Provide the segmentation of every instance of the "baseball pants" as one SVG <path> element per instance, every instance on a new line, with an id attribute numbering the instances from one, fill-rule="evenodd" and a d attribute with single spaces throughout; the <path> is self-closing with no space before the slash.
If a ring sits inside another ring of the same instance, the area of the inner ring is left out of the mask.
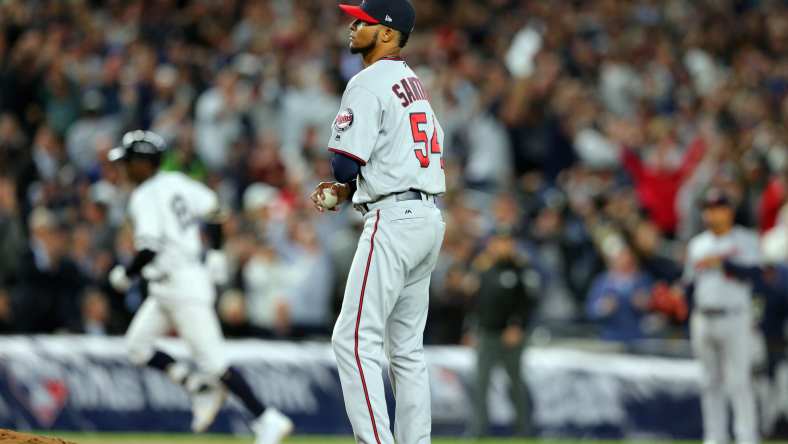
<path id="1" fill-rule="evenodd" d="M 332 341 L 347 411 L 357 442 L 367 444 L 415 444 L 430 443 L 431 425 L 430 387 L 423 347 L 423 336 L 428 310 L 430 277 L 437 261 L 445 230 L 440 210 L 431 202 L 414 200 L 389 203 L 369 211 L 364 216 L 364 226 L 350 270 L 341 310 L 333 331 Z M 393 435 L 390 426 L 384 390 L 382 363 L 384 352 L 389 361 L 389 374 L 396 403 Z"/>
<path id="2" fill-rule="evenodd" d="M 751 324 L 752 320 L 749 312 L 742 311 L 718 315 L 705 315 L 696 310 L 692 316 L 690 325 L 693 350 L 701 365 L 701 402 L 705 441 L 720 444 L 728 443 L 728 401 L 732 404 L 734 420 L 734 432 L 737 442 L 741 444 L 753 444 L 758 442 L 756 409 L 751 377 L 752 365 L 751 343 L 752 339 Z"/>
<path id="3" fill-rule="evenodd" d="M 153 356 L 155 341 L 175 329 L 180 337 L 187 343 L 192 357 L 200 370 L 210 376 L 219 377 L 225 372 L 229 364 L 222 351 L 223 337 L 218 319 L 213 304 L 213 299 L 209 297 L 201 297 L 197 299 L 162 297 L 153 292 L 144 302 L 134 317 L 126 334 L 126 341 L 130 359 L 134 364 L 143 365 Z M 198 286 L 204 287 L 212 291 L 212 287 Z M 196 293 L 192 291 L 186 294 Z"/>

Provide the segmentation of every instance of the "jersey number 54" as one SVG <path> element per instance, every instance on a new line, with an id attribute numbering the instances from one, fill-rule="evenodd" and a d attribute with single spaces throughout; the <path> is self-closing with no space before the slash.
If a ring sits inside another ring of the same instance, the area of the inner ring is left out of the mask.
<path id="1" fill-rule="evenodd" d="M 428 136 L 424 129 L 421 128 L 422 125 L 427 123 L 427 116 L 425 112 L 415 112 L 410 114 L 410 124 L 414 142 L 424 144 L 423 148 L 416 148 L 414 152 L 422 168 L 428 168 L 430 164 L 430 154 L 436 154 L 441 155 L 441 150 L 438 138 L 438 132 L 433 118 L 433 132 L 432 137 L 428 139 Z M 441 156 L 440 161 L 441 168 L 444 169 L 444 158 Z"/>

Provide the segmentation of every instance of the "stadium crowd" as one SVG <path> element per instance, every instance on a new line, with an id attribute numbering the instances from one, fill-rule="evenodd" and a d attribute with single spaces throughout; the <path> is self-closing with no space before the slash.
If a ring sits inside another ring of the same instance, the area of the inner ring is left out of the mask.
<path id="1" fill-rule="evenodd" d="M 501 238 L 516 243 L 515 261 L 526 276 L 529 320 L 561 335 L 588 334 L 588 325 L 604 339 L 627 341 L 672 334 L 675 321 L 651 309 L 654 289 L 669 287 L 680 279 L 686 239 L 703 229 L 698 199 L 709 186 L 723 188 L 736 201 L 738 222 L 763 232 L 788 221 L 784 208 L 788 186 L 788 7 L 780 0 L 639 0 L 633 1 L 415 0 L 418 28 L 403 53 L 421 77 L 446 133 L 447 194 L 441 199 L 448 225 L 442 256 L 433 279 L 427 341 L 434 343 L 463 343 L 479 317 L 479 276 L 501 259 Z M 183 171 L 217 189 L 228 212 L 226 249 L 232 260 L 233 283 L 220 291 L 217 306 L 227 335 L 298 338 L 329 335 L 360 229 L 360 218 L 350 207 L 328 217 L 310 209 L 308 194 L 318 181 L 331 177 L 326 144 L 345 82 L 362 68 L 360 58 L 347 52 L 347 19 L 326 0 L 77 0 L 68 2 L 8 0 L 0 3 L 0 333 L 84 332 L 94 334 L 122 334 L 145 294 L 142 283 L 125 295 L 114 294 L 105 279 L 113 264 L 129 261 L 134 249 L 123 211 L 130 190 L 117 167 L 106 162 L 106 154 L 126 129 L 149 128 L 164 136 L 170 146 L 162 168 Z"/>

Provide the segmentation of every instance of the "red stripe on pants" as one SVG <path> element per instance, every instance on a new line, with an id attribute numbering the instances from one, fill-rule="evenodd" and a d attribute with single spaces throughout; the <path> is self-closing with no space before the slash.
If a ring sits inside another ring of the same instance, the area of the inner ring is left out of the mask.
<path id="1" fill-rule="evenodd" d="M 378 435 L 376 424 L 372 407 L 366 384 L 364 375 L 359 354 L 359 330 L 365 290 L 366 285 L 374 248 L 374 240 L 378 225 L 379 219 L 379 214 L 380 210 L 377 210 L 375 223 L 370 242 L 370 248 L 362 285 L 361 290 L 355 330 L 355 357 L 360 375 L 372 426 L 377 444 L 381 442 Z"/>

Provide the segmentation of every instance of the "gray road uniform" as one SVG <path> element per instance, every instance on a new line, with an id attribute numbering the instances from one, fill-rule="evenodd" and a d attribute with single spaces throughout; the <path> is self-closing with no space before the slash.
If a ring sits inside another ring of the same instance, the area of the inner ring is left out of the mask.
<path id="1" fill-rule="evenodd" d="M 749 284 L 725 275 L 720 268 L 698 270 L 698 262 L 710 256 L 723 256 L 740 265 L 757 265 L 759 261 L 759 245 L 757 236 L 754 232 L 738 226 L 723 236 L 717 236 L 708 230 L 694 237 L 689 244 L 685 272 L 685 280 L 694 284 L 695 305 L 690 321 L 690 330 L 693 349 L 702 367 L 702 406 L 705 442 L 720 444 L 728 442 L 728 401 L 733 406 L 735 440 L 741 444 L 758 442 L 755 403 L 751 379 L 752 355 L 752 312 L 751 305 L 752 291 Z"/>
<path id="2" fill-rule="evenodd" d="M 363 443 L 405 444 L 430 442 L 431 424 L 430 393 L 423 347 L 423 333 L 427 317 L 430 277 L 437 260 L 445 229 L 440 210 L 435 206 L 435 196 L 446 191 L 442 157 L 443 132 L 416 75 L 402 58 L 384 58 L 369 66 L 351 79 L 344 94 L 329 142 L 329 150 L 354 158 L 361 164 L 353 201 L 355 207 L 363 214 L 364 226 L 349 274 L 342 307 L 332 337 L 346 407 L 357 441 Z M 392 437 L 384 392 L 382 362 L 384 351 L 390 362 L 389 371 L 396 400 L 395 429 Z"/>

